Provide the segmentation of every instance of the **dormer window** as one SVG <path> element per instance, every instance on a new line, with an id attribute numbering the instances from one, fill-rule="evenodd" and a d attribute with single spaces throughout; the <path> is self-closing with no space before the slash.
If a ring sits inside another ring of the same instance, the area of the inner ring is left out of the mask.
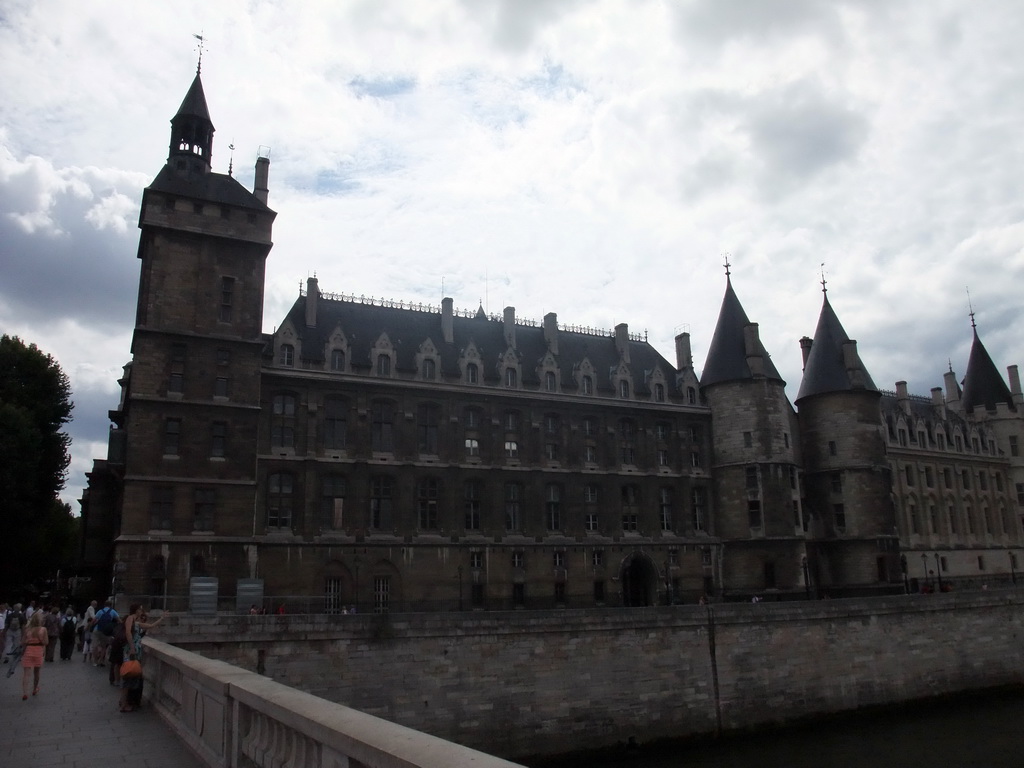
<path id="1" fill-rule="evenodd" d="M 422 378 L 425 380 L 432 381 L 435 379 L 436 371 L 436 365 L 434 360 L 430 359 L 424 359 L 422 365 Z"/>
<path id="2" fill-rule="evenodd" d="M 507 368 L 505 372 L 505 383 L 506 387 L 511 388 L 517 388 L 517 372 L 515 368 Z"/>
<path id="3" fill-rule="evenodd" d="M 391 359 L 389 355 L 385 354 L 380 354 L 377 358 L 377 376 L 388 377 L 391 375 Z"/>
<path id="4" fill-rule="evenodd" d="M 478 383 L 479 376 L 478 367 L 475 363 L 470 363 L 466 365 L 465 374 L 466 382 L 472 384 Z"/>
<path id="5" fill-rule="evenodd" d="M 620 380 L 619 385 L 619 395 L 621 399 L 629 399 L 630 395 L 630 389 L 629 382 L 625 380 Z"/>
<path id="6" fill-rule="evenodd" d="M 549 371 L 545 373 L 545 387 L 546 391 L 551 392 L 557 391 L 557 378 L 554 372 Z"/>
<path id="7" fill-rule="evenodd" d="M 331 371 L 345 371 L 345 354 L 343 350 L 337 349 L 331 351 Z"/>
<path id="8" fill-rule="evenodd" d="M 286 367 L 294 367 L 294 346 L 290 344 L 282 344 L 279 353 L 279 365 Z"/>
<path id="9" fill-rule="evenodd" d="M 592 376 L 586 375 L 581 378 L 581 390 L 582 394 L 587 395 L 593 395 L 593 381 Z"/>
<path id="10" fill-rule="evenodd" d="M 665 402 L 665 388 L 663 384 L 657 383 L 654 388 L 654 398 L 656 402 Z"/>

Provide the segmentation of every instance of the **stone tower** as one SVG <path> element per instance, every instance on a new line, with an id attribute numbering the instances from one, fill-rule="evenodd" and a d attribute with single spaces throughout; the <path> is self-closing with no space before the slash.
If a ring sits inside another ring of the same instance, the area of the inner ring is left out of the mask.
<path id="1" fill-rule="evenodd" d="M 727 276 L 726 292 L 701 379 L 701 389 L 712 414 L 712 475 L 717 502 L 714 533 L 723 542 L 722 581 L 726 594 L 736 595 L 802 591 L 806 590 L 803 516 L 801 509 L 796 417 L 785 393 L 785 384 L 759 339 L 758 325 L 749 321 Z"/>
<path id="2" fill-rule="evenodd" d="M 811 518 L 808 556 L 812 580 L 819 591 L 832 594 L 886 592 L 900 584 L 899 546 L 891 493 L 891 479 L 881 421 L 880 394 L 859 357 L 856 341 L 850 340 L 824 293 L 823 305 L 813 339 L 803 338 L 804 372 L 797 400 L 804 467 L 805 501 Z"/>
<path id="3" fill-rule="evenodd" d="M 116 569 L 125 591 L 152 596 L 155 604 L 163 594 L 186 594 L 189 577 L 205 575 L 218 557 L 238 558 L 238 572 L 243 574 L 245 553 L 237 546 L 228 554 L 213 547 L 214 538 L 251 535 L 256 479 L 253 453 L 259 421 L 264 275 L 275 213 L 265 205 L 269 159 L 257 159 L 255 192 L 248 191 L 231 176 L 212 172 L 213 127 L 198 71 L 172 122 L 168 161 L 142 196 L 138 256 L 141 266 L 136 323 L 132 343 L 132 360 L 122 381 L 122 403 L 112 418 L 125 435 L 124 474 Z"/>

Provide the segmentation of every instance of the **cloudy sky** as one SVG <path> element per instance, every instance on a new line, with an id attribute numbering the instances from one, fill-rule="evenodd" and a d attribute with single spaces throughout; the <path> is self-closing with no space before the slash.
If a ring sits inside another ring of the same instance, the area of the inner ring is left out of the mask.
<path id="1" fill-rule="evenodd" d="M 516 306 L 518 316 L 535 319 L 557 311 L 560 322 L 610 328 L 625 321 L 672 360 L 675 333 L 689 329 L 698 370 L 703 367 L 725 285 L 722 254 L 730 254 L 735 289 L 795 398 L 802 369 L 798 338 L 813 333 L 821 303 L 822 262 L 832 303 L 879 387 L 907 379 L 913 393 L 927 394 L 950 364 L 962 376 L 970 345 L 969 288 L 981 336 L 1000 369 L 1023 361 L 1019 306 L 1024 277 L 1024 4 L 1014 0 L 847 0 L 424 0 L 420 2 L 81 2 L 77 0 L 5 0 L 0 7 L 0 332 L 17 335 L 54 355 L 73 381 L 73 464 L 64 499 L 78 499 L 91 459 L 105 454 L 106 412 L 117 404 L 117 378 L 129 355 L 138 276 L 137 221 L 140 194 L 165 161 L 170 122 L 196 71 L 195 32 L 206 36 L 202 78 L 215 127 L 214 168 L 226 173 L 233 143 L 235 175 L 249 188 L 259 146 L 271 150 L 270 204 L 278 213 L 268 271 L 264 330 L 273 331 L 307 276 L 317 274 L 322 290 L 437 303 L 443 291 L 461 308 Z"/>

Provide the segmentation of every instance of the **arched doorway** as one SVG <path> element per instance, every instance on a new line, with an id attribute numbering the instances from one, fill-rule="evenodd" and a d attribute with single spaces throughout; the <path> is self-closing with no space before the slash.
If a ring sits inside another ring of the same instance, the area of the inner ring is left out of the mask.
<path id="1" fill-rule="evenodd" d="M 649 558 L 640 553 L 634 553 L 623 562 L 621 574 L 623 605 L 629 607 L 651 606 L 656 603 L 658 576 L 657 570 Z"/>

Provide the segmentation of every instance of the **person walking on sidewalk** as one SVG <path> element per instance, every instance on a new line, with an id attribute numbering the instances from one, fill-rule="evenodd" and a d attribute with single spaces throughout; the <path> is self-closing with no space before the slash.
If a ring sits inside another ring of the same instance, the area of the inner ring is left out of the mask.
<path id="1" fill-rule="evenodd" d="M 73 608 L 69 606 L 66 610 L 65 615 L 61 618 L 60 633 L 60 656 L 61 660 L 71 660 L 75 648 L 77 621 Z"/>
<path id="2" fill-rule="evenodd" d="M 60 633 L 60 620 L 59 607 L 54 604 L 49 610 L 44 613 L 43 620 L 43 625 L 46 630 L 48 639 L 44 656 L 46 662 L 53 662 L 56 648 Z"/>
<path id="3" fill-rule="evenodd" d="M 43 613 L 37 610 L 29 620 L 22 639 L 25 649 L 21 662 L 23 669 L 22 689 L 23 693 L 22 699 L 27 701 L 30 687 L 30 677 L 35 681 L 32 690 L 32 696 L 39 694 L 41 669 L 43 665 L 44 650 L 48 641 L 46 629 L 43 625 Z"/>

